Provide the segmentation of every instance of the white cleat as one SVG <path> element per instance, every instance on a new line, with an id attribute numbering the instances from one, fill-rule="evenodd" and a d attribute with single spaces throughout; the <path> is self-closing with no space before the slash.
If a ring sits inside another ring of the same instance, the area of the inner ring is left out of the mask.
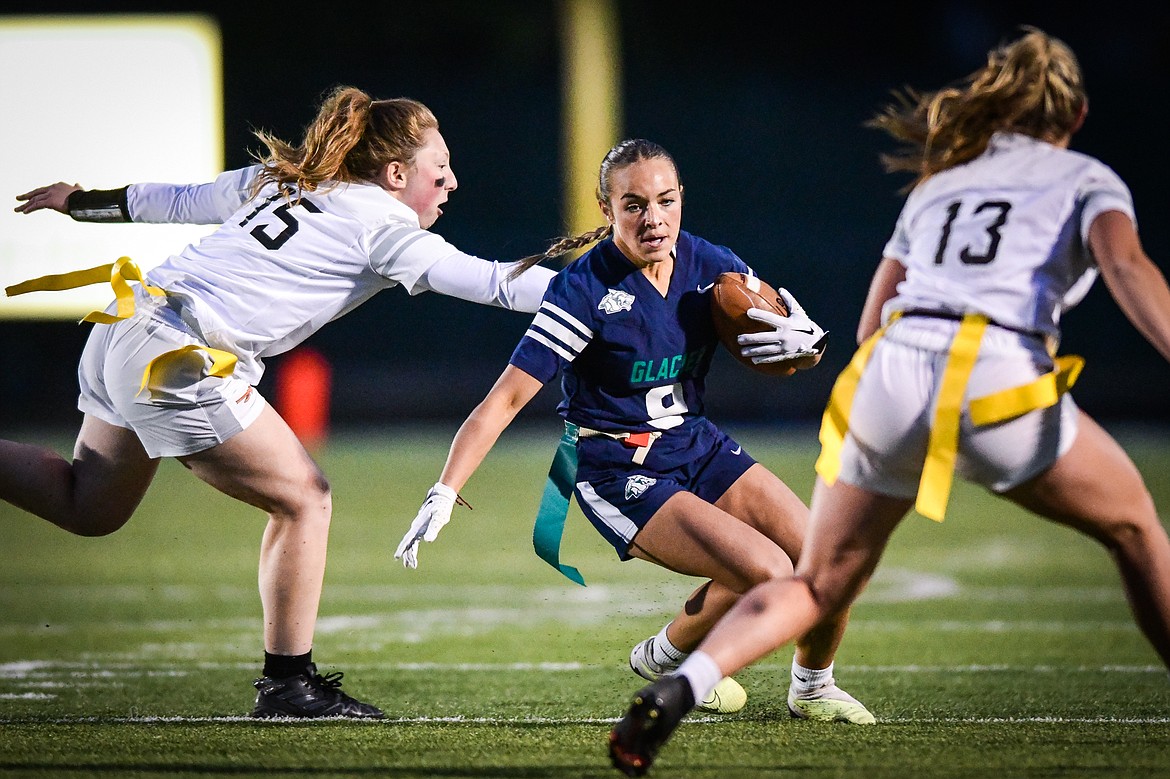
<path id="1" fill-rule="evenodd" d="M 790 689 L 787 701 L 789 712 L 795 718 L 824 722 L 839 722 L 855 724 L 875 724 L 875 718 L 861 703 L 837 686 L 831 679 L 828 683 L 812 691 L 797 695 Z"/>

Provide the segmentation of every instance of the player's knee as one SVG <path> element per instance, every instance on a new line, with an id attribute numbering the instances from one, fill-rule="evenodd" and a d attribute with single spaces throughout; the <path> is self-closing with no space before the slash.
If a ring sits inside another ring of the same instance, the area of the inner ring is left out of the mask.
<path id="1" fill-rule="evenodd" d="M 754 560 L 748 571 L 748 587 L 774 580 L 788 578 L 793 575 L 793 563 L 781 549 L 777 548 L 772 553 L 761 556 Z"/>
<path id="2" fill-rule="evenodd" d="M 1127 491 L 1125 500 L 1108 505 L 1096 505 L 1094 513 L 1088 513 L 1077 525 L 1104 545 L 1112 552 L 1120 551 L 1147 543 L 1153 533 L 1164 533 L 1152 497 L 1147 489 L 1140 483 Z"/>
<path id="3" fill-rule="evenodd" d="M 1131 550 L 1141 550 L 1151 548 L 1157 542 L 1157 536 L 1166 533 L 1154 512 L 1134 511 L 1121 518 L 1109 523 L 1105 533 L 1101 540 L 1112 553 L 1126 553 Z"/>
<path id="4" fill-rule="evenodd" d="M 316 467 L 309 475 L 307 480 L 309 484 L 308 489 L 319 499 L 325 501 L 331 501 L 331 485 L 324 472 Z"/>
<path id="5" fill-rule="evenodd" d="M 331 508 L 332 496 L 330 483 L 324 473 L 317 468 L 307 470 L 295 480 L 290 480 L 279 494 L 272 497 L 268 510 L 274 519 L 294 521 L 310 521 L 323 518 L 327 523 Z"/>
<path id="6" fill-rule="evenodd" d="M 115 508 L 103 510 L 87 510 L 76 513 L 68 525 L 69 531 L 76 535 L 84 537 L 101 537 L 109 535 L 115 532 L 125 525 L 133 514 L 133 510 L 119 510 Z"/>
<path id="7" fill-rule="evenodd" d="M 835 613 L 848 606 L 848 599 L 849 591 L 844 582 L 831 577 L 816 578 L 801 574 L 796 574 L 795 579 L 805 587 L 811 599 L 821 614 Z"/>
<path id="8" fill-rule="evenodd" d="M 817 601 L 807 581 L 791 575 L 774 580 L 763 586 L 755 587 L 740 598 L 737 608 L 741 608 L 754 617 L 760 617 L 772 610 L 790 610 L 795 599 L 802 602 L 807 601 L 822 614 L 826 612 Z"/>
<path id="9" fill-rule="evenodd" d="M 746 595 L 741 600 L 742 606 L 748 613 L 754 617 L 758 617 L 766 612 L 771 605 L 770 600 L 758 592 L 753 591 Z"/>

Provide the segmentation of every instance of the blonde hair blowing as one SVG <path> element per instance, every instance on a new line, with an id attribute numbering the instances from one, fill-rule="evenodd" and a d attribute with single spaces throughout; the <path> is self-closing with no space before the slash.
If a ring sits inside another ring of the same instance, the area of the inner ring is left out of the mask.
<path id="1" fill-rule="evenodd" d="M 362 90 L 342 85 L 327 95 L 299 145 L 293 146 L 264 131 L 256 131 L 255 135 L 267 148 L 267 153 L 257 158 L 264 166 L 254 185 L 254 194 L 267 183 L 275 183 L 288 192 L 312 192 L 327 181 L 327 188 L 343 183 L 374 181 L 386 164 L 395 161 L 411 166 L 425 141 L 425 130 L 438 128 L 438 122 L 432 111 L 420 102 L 407 98 L 374 100 Z"/>
<path id="2" fill-rule="evenodd" d="M 907 188 L 911 188 L 939 172 L 964 163 L 983 153 L 994 131 L 1012 131 L 1053 142 L 1074 131 L 1087 99 L 1079 63 L 1068 45 L 1034 27 L 1025 27 L 1023 36 L 988 53 L 987 64 L 955 85 L 928 94 L 909 89 L 894 93 L 896 100 L 864 124 L 885 131 L 907 148 L 896 154 L 883 154 L 881 159 L 887 172 L 913 172 L 916 177 Z"/>

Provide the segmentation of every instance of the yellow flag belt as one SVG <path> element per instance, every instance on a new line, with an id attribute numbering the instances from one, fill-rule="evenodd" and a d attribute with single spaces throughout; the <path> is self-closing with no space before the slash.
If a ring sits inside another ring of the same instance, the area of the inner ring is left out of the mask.
<path id="1" fill-rule="evenodd" d="M 165 290 L 146 283 L 141 270 L 129 257 L 123 256 L 115 262 L 67 273 L 48 275 L 28 280 L 6 287 L 5 292 L 10 297 L 36 291 L 61 291 L 109 281 L 116 298 L 116 314 L 110 314 L 99 310 L 88 313 L 81 321 L 102 324 L 109 324 L 132 317 L 135 312 L 135 301 L 131 281 L 137 281 L 145 291 L 154 296 L 166 296 Z M 229 352 L 197 344 L 189 345 L 158 355 L 145 368 L 139 392 L 149 387 L 152 372 L 176 361 L 195 350 L 201 350 L 209 354 L 212 360 L 209 376 L 224 377 L 231 375 L 237 362 L 237 357 Z"/>
<path id="2" fill-rule="evenodd" d="M 915 507 L 918 512 L 935 521 L 943 521 L 953 481 L 963 397 L 989 318 L 978 314 L 965 314 L 951 344 L 939 390 Z M 1054 370 L 1028 383 L 970 401 L 969 414 L 974 426 L 984 426 L 1009 420 L 1034 410 L 1051 407 L 1073 386 L 1084 365 L 1083 357 L 1074 355 L 1054 357 Z M 858 384 L 875 345 L 900 315 L 896 312 L 888 324 L 877 331 L 859 347 L 848 365 L 837 378 L 824 414 L 820 431 L 821 452 L 816 463 L 816 471 L 827 484 L 833 484 L 839 475 L 841 450 L 848 430 L 849 417 Z"/>

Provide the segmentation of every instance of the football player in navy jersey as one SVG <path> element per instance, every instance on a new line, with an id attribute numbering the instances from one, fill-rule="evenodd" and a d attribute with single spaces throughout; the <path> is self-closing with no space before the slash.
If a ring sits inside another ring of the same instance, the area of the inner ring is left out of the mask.
<path id="1" fill-rule="evenodd" d="M 607 153 L 600 167 L 598 201 L 607 224 L 590 233 L 554 243 L 545 254 L 525 259 L 518 270 L 591 243 L 596 245 L 554 277 L 536 315 L 499 380 L 456 432 L 445 467 L 395 554 L 409 567 L 416 566 L 419 541 L 433 541 L 448 520 L 459 493 L 517 412 L 559 373 L 564 395 L 558 409 L 567 424 L 561 447 L 574 465 L 559 475 L 564 495 L 572 492 L 586 517 L 624 560 L 636 557 L 680 573 L 707 579 L 667 627 L 633 649 L 631 669 L 648 680 L 673 671 L 739 596 L 759 582 L 790 575 L 801 552 L 808 507 L 781 481 L 704 415 L 704 382 L 718 341 L 710 313 L 710 287 L 721 272 L 753 273 L 747 264 L 728 249 L 681 230 L 683 191 L 674 159 L 660 145 L 637 138 L 621 142 Z M 789 696 L 792 716 L 862 723 L 875 721 L 863 705 L 835 685 L 832 662 L 846 624 L 843 611 L 826 620 L 797 645 Z M 786 290 L 782 292 L 792 316 L 771 318 L 772 331 L 746 338 L 745 353 L 761 360 L 797 359 L 817 354 L 824 335 Z M 727 677 L 698 700 L 707 710 L 736 711 L 747 698 L 737 682 Z M 544 557 L 580 582 L 579 573 Z"/>
<path id="2" fill-rule="evenodd" d="M 911 509 L 941 522 L 955 472 L 1049 520 L 1079 530 L 1104 545 L 1116 564 L 1138 625 L 1163 662 L 1170 667 L 1170 542 L 1139 470 L 1113 438 L 1077 406 L 1068 392 L 1084 360 L 1056 353 L 1063 314 L 1079 302 L 1099 273 L 1125 315 L 1163 357 L 1170 361 L 1170 287 L 1139 241 L 1131 194 L 1119 175 L 1098 160 L 1068 147 L 1086 117 L 1088 103 L 1079 64 L 1068 45 L 1032 27 L 1019 37 L 989 52 L 986 64 L 958 85 L 927 93 L 909 93 L 877 115 L 871 123 L 904 144 L 904 154 L 885 157 L 889 169 L 913 173 L 914 183 L 874 276 L 858 330 L 860 347 L 835 384 L 822 425 L 809 532 L 797 569 L 759 585 L 741 598 L 676 672 L 640 690 L 609 738 L 613 765 L 629 775 L 642 775 L 685 714 L 719 681 L 802 635 L 826 616 L 847 609 L 868 582 L 894 529 Z"/>

